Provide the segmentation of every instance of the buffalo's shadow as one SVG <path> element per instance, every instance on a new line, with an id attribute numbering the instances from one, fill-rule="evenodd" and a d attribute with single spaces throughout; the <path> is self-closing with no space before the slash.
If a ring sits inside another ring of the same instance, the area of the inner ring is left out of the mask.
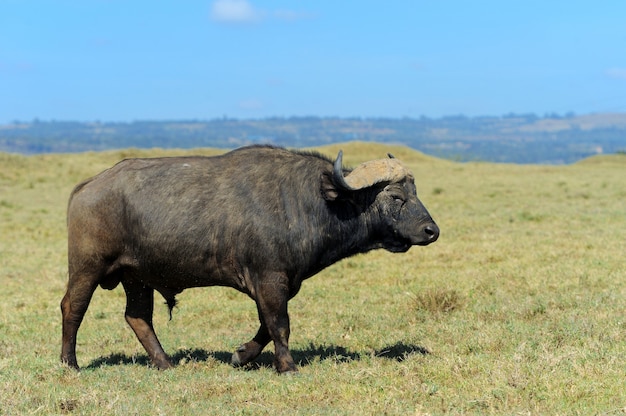
<path id="1" fill-rule="evenodd" d="M 290 349 L 294 360 L 299 366 L 304 367 L 314 362 L 331 360 L 337 363 L 343 363 L 360 360 L 366 356 L 372 356 L 379 357 L 400 362 L 412 355 L 429 355 L 430 353 L 427 349 L 421 346 L 400 342 L 373 352 L 363 353 L 350 351 L 344 347 L 335 345 L 325 346 L 310 344 L 306 347 Z M 204 349 L 181 349 L 169 357 L 175 366 L 183 362 L 205 362 L 209 360 L 213 360 L 230 365 L 232 352 L 220 351 L 208 351 Z M 145 366 L 150 364 L 149 358 L 146 354 L 130 355 L 115 353 L 110 355 L 94 360 L 86 367 L 92 369 L 106 366 L 125 365 L 136 365 Z M 256 360 L 243 368 L 247 370 L 256 370 L 262 368 L 271 368 L 273 363 L 274 355 L 269 347 L 267 351 L 263 352 Z"/>

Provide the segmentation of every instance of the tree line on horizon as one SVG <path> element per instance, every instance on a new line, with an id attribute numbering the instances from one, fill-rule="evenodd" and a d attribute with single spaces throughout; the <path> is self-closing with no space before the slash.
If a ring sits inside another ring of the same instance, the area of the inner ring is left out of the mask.
<path id="1" fill-rule="evenodd" d="M 195 148 L 202 147 L 233 148 L 249 144 L 261 143 L 292 147 L 311 147 L 346 141 L 358 141 L 402 144 L 434 156 L 461 161 L 482 161 L 520 163 L 547 163 L 554 164 L 571 163 L 594 154 L 626 152 L 626 114 L 614 123 L 593 123 L 593 116 L 582 129 L 576 115 L 570 112 L 565 115 L 547 114 L 543 117 L 532 114 L 509 114 L 502 116 L 467 117 L 463 115 L 440 117 L 401 118 L 273 117 L 261 119 L 236 119 L 225 117 L 206 121 L 190 120 L 113 122 L 42 121 L 37 120 L 0 125 L 0 151 L 19 154 L 68 153 L 106 150 L 132 147 L 141 148 Z"/>

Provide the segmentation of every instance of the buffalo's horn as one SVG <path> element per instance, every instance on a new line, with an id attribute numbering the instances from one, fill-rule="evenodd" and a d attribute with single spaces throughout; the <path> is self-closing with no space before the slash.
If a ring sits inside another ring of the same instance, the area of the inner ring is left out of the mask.
<path id="1" fill-rule="evenodd" d="M 351 172 L 347 176 L 343 177 L 342 160 L 343 153 L 340 151 L 334 164 L 333 175 L 337 184 L 341 187 L 348 190 L 355 190 L 367 188 L 381 182 L 397 182 L 405 178 L 410 173 L 398 159 L 382 159 L 365 162 L 358 166 Z"/>
<path id="2" fill-rule="evenodd" d="M 342 162 L 343 152 L 344 151 L 340 150 L 336 159 L 334 163 L 333 172 L 333 176 L 336 184 L 343 189 L 352 190 L 352 189 L 346 182 L 343 172 Z"/>

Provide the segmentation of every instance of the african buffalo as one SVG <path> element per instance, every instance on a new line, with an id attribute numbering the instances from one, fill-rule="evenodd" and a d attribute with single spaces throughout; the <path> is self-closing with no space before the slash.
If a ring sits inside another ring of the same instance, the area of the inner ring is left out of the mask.
<path id="1" fill-rule="evenodd" d="M 125 160 L 76 186 L 70 197 L 67 214 L 69 278 L 67 290 L 62 300 L 62 362 L 77 369 L 76 350 L 77 332 L 96 288 L 114 289 L 121 282 L 126 294 L 126 320 L 147 352 L 153 364 L 161 370 L 172 366 L 153 329 L 153 297 L 155 289 L 164 297 L 171 313 L 177 294 L 188 288 L 218 285 L 231 287 L 245 293 L 256 302 L 261 326 L 252 340 L 240 346 L 232 355 L 232 363 L 239 367 L 255 359 L 271 340 L 275 348 L 274 366 L 278 372 L 298 371 L 287 345 L 290 331 L 287 301 L 297 294 L 303 281 L 328 266 L 348 256 L 380 248 L 393 252 L 405 252 L 413 245 L 427 245 L 437 240 L 440 230 L 417 197 L 413 174 L 399 161 L 392 157 L 363 163 L 351 171 L 343 169 L 341 150 L 334 162 L 316 153 L 295 151 L 269 146 L 250 146 L 215 157 L 199 156 Z"/>

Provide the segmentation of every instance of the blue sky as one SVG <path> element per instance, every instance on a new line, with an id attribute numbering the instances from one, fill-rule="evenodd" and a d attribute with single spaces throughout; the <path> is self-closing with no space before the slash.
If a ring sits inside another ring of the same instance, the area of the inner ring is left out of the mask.
<path id="1" fill-rule="evenodd" d="M 443 1 L 213 0 L 170 1 L 116 0 L 0 0 L 0 122 L 40 120 L 113 121 L 271 117 L 275 116 L 406 117 L 458 115 L 500 115 L 508 113 L 626 112 L 626 1 L 544 1 Z"/>

